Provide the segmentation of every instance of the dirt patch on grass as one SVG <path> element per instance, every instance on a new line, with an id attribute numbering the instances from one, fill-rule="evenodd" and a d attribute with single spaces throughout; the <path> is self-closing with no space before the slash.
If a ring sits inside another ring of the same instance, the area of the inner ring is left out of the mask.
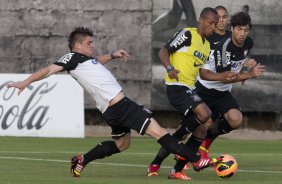
<path id="1" fill-rule="evenodd" d="M 237 129 L 239 130 L 235 130 L 228 134 L 224 135 L 220 136 L 228 139 L 232 139 L 251 140 L 282 140 L 282 131 L 263 131 L 251 129 Z M 101 126 L 103 125 L 92 126 L 86 125 L 85 128 L 85 136 L 88 137 L 110 137 L 111 133 L 111 130 L 109 126 Z M 140 136 L 134 131 L 132 131 L 132 136 Z M 166 129 L 171 133 L 173 133 L 175 129 Z"/>

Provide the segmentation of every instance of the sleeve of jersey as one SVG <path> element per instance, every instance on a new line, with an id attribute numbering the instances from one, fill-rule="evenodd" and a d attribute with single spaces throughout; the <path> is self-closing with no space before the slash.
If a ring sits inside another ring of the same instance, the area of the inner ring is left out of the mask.
<path id="1" fill-rule="evenodd" d="M 170 53 L 172 53 L 178 50 L 183 47 L 187 47 L 191 45 L 191 32 L 184 29 L 182 30 L 177 32 L 172 39 L 171 39 L 166 43 L 165 48 L 167 48 Z"/>
<path id="2" fill-rule="evenodd" d="M 78 58 L 76 57 L 75 57 L 75 53 L 69 53 L 67 54 L 66 54 L 63 56 L 57 61 L 52 64 L 55 64 L 63 67 L 63 71 L 68 71 L 73 70 L 77 67 L 78 63 L 75 58 Z"/>
<path id="3" fill-rule="evenodd" d="M 213 57 L 213 61 L 215 69 L 215 71 L 219 73 L 225 71 L 225 68 L 223 66 L 223 61 L 221 61 L 226 59 L 222 58 L 223 48 L 223 43 L 224 43 L 226 42 L 222 42 L 218 45 L 217 46 L 213 52 L 212 57 Z"/>
<path id="4" fill-rule="evenodd" d="M 211 51 L 211 55 L 210 53 L 209 58 L 206 63 L 201 66 L 202 69 L 211 70 L 209 71 L 214 71 L 215 69 L 215 63 L 214 59 L 215 59 L 213 54 L 214 52 L 215 51 Z"/>

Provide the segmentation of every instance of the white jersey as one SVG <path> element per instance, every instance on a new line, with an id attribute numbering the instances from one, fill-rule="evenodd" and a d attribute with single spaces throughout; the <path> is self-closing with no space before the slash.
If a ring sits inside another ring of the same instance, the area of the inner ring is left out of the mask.
<path id="1" fill-rule="evenodd" d="M 105 112 L 109 105 L 110 100 L 112 100 L 122 89 L 115 78 L 110 71 L 103 66 L 96 58 L 92 58 L 75 52 L 71 52 L 66 54 L 62 57 L 57 61 L 58 62 L 53 63 L 64 67 L 64 70 L 67 70 L 74 79 L 76 79 L 79 84 L 87 91 L 88 91 L 91 96 L 96 102 L 97 107 L 102 113 Z"/>
<path id="2" fill-rule="evenodd" d="M 236 47 L 232 42 L 230 37 L 226 39 L 221 41 L 214 51 L 210 54 L 208 62 L 207 62 L 200 68 L 204 69 L 209 70 L 215 73 L 218 73 L 226 71 L 231 71 L 235 73 L 239 73 L 242 69 L 244 65 L 244 64 L 247 60 L 248 53 L 251 48 L 252 48 L 253 44 L 253 40 L 249 37 L 247 37 L 243 46 L 239 48 L 240 47 Z M 220 81 L 209 81 L 201 79 L 199 75 L 198 74 L 197 80 L 204 86 L 209 89 L 215 89 L 219 91 L 227 91 L 227 90 L 231 91 L 232 87 L 232 83 L 230 83 L 226 84 Z"/>

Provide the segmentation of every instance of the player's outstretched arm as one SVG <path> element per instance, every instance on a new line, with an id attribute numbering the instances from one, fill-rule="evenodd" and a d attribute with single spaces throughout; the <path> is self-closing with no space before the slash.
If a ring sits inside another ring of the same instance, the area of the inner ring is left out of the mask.
<path id="1" fill-rule="evenodd" d="M 242 75 L 241 73 L 238 79 L 238 81 L 243 81 L 249 79 L 258 77 L 264 75 L 265 70 L 266 72 L 265 65 L 260 65 L 262 64 L 258 63 L 256 64 L 255 65 L 251 67 L 249 71 L 245 73 L 243 71 Z"/>
<path id="2" fill-rule="evenodd" d="M 43 79 L 53 74 L 63 70 L 63 67 L 58 65 L 52 64 L 48 66 L 37 71 L 32 74 L 27 78 L 23 81 L 19 82 L 11 83 L 7 85 L 8 88 L 13 87 L 19 89 L 18 95 L 30 84 L 35 81 L 38 81 Z"/>
<path id="3" fill-rule="evenodd" d="M 105 64 L 111 60 L 114 59 L 120 58 L 124 60 L 125 61 L 127 61 L 127 58 L 131 56 L 128 53 L 122 49 L 119 50 L 114 52 L 110 54 L 102 55 L 97 57 L 98 61 L 102 64 Z"/>
<path id="4" fill-rule="evenodd" d="M 216 73 L 206 69 L 202 68 L 200 70 L 200 77 L 205 80 L 212 81 L 220 81 L 224 83 L 230 83 L 228 82 L 236 79 L 239 77 L 238 74 L 235 73 L 230 71 L 220 72 L 222 73 Z"/>
<path id="5" fill-rule="evenodd" d="M 248 68 L 250 68 L 248 72 L 241 72 L 238 78 L 238 79 L 230 81 L 230 83 L 233 83 L 241 81 L 243 85 L 245 81 L 252 78 L 256 78 L 261 76 L 264 75 L 265 70 L 266 72 L 265 65 L 261 65 L 260 63 L 256 63 L 250 67 Z"/>

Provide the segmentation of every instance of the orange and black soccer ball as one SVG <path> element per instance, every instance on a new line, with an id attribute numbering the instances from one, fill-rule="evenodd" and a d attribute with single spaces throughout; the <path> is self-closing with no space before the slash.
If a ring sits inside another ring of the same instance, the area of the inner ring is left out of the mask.
<path id="1" fill-rule="evenodd" d="M 222 178 L 229 178 L 236 174 L 238 168 L 238 164 L 236 160 L 233 156 L 226 154 L 225 155 L 221 155 L 222 161 L 221 161 L 214 166 L 214 170 L 217 175 L 218 176 Z"/>

